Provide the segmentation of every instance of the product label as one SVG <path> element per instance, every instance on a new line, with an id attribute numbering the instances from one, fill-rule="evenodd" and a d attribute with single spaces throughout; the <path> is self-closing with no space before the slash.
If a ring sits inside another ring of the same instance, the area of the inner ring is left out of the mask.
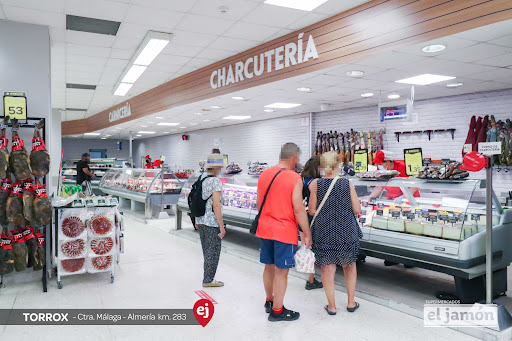
<path id="1" fill-rule="evenodd" d="M 457 222 L 458 220 L 456 216 L 450 216 L 448 221 L 453 224 Z"/>
<path id="2" fill-rule="evenodd" d="M 45 234 L 43 233 L 37 233 L 36 236 L 39 248 L 40 247 L 44 244 L 45 237 Z"/>
<path id="3" fill-rule="evenodd" d="M 31 179 L 27 179 L 22 182 L 22 186 L 23 190 L 32 190 L 32 188 L 33 184 Z"/>
<path id="4" fill-rule="evenodd" d="M 421 214 L 423 218 L 428 218 L 429 216 L 429 212 L 427 211 L 422 211 Z"/>
<path id="5" fill-rule="evenodd" d="M 41 186 L 42 185 L 36 185 L 34 188 L 36 196 L 36 197 L 41 198 L 47 198 L 46 190 L 45 185 Z"/>
<path id="6" fill-rule="evenodd" d="M 22 231 L 23 237 L 25 240 L 29 240 L 33 238 L 35 238 L 32 227 L 28 227 L 23 230 Z"/>
<path id="7" fill-rule="evenodd" d="M 2 182 L 2 189 L 6 191 L 10 191 L 10 190 L 12 186 L 9 179 L 3 179 Z"/>
<path id="8" fill-rule="evenodd" d="M 383 216 L 383 210 L 381 209 L 377 209 L 376 215 L 377 214 L 379 216 Z"/>
<path id="9" fill-rule="evenodd" d="M 94 201 L 91 199 L 86 199 L 85 201 L 85 205 L 88 206 L 94 206 Z"/>
<path id="10" fill-rule="evenodd" d="M 20 243 L 25 242 L 25 239 L 23 237 L 23 233 L 19 231 L 13 230 L 11 232 L 13 238 L 15 242 L 19 242 Z"/>
<path id="11" fill-rule="evenodd" d="M 417 215 L 421 215 L 422 213 L 422 208 L 420 207 L 415 207 L 415 212 Z"/>
<path id="12" fill-rule="evenodd" d="M 18 151 L 23 149 L 24 147 L 24 143 L 22 139 L 17 136 L 13 138 L 12 145 L 12 151 Z"/>
<path id="13" fill-rule="evenodd" d="M 4 235 L 2 235 L 2 239 L 1 240 L 2 246 L 4 250 L 12 250 L 12 238 Z"/>
<path id="14" fill-rule="evenodd" d="M 12 183 L 11 191 L 11 195 L 16 196 L 16 195 L 21 196 L 22 196 L 22 185 L 19 183 Z"/>
<path id="15" fill-rule="evenodd" d="M 429 214 L 428 220 L 431 222 L 436 222 L 438 221 L 438 217 L 437 214 L 431 214 L 433 213 Z"/>
<path id="16" fill-rule="evenodd" d="M 413 213 L 407 213 L 406 217 L 408 218 L 406 219 L 414 220 L 415 216 L 415 214 Z"/>
<path id="17" fill-rule="evenodd" d="M 428 166 L 429 165 L 430 165 L 432 160 L 430 159 L 432 158 L 424 158 L 423 160 L 423 164 Z"/>
<path id="18" fill-rule="evenodd" d="M 393 210 L 392 213 L 392 217 L 395 218 L 399 218 L 401 213 L 400 210 Z"/>
<path id="19" fill-rule="evenodd" d="M 378 203 L 377 207 L 380 209 L 383 209 L 384 208 L 384 204 L 382 203 Z"/>
<path id="20" fill-rule="evenodd" d="M 45 144 L 42 138 L 40 137 L 36 137 L 38 138 L 32 139 L 32 150 L 41 151 L 41 150 L 45 150 Z"/>
<path id="21" fill-rule="evenodd" d="M 441 159 L 441 165 L 447 165 L 451 163 L 450 159 Z"/>
<path id="22" fill-rule="evenodd" d="M 4 136 L 0 136 L 0 149 L 7 149 L 8 143 L 8 139 Z"/>

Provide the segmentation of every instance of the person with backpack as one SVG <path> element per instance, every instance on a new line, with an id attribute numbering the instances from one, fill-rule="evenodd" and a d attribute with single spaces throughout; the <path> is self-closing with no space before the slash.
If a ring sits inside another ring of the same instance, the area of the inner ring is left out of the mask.
<path id="1" fill-rule="evenodd" d="M 214 280 L 220 258 L 221 246 L 221 241 L 226 233 L 222 216 L 222 206 L 221 202 L 222 192 L 222 183 L 218 176 L 224 165 L 222 154 L 209 154 L 205 167 L 206 172 L 200 174 L 199 178 L 193 185 L 188 198 L 189 207 L 191 211 L 191 215 L 195 217 L 199 232 L 204 259 L 204 268 L 203 287 L 220 287 L 225 286 L 223 282 Z"/>
<path id="2" fill-rule="evenodd" d="M 306 210 L 307 212 L 310 196 L 310 186 L 314 179 L 321 178 L 319 170 L 320 162 L 320 156 L 313 156 L 307 161 L 301 174 L 303 183 L 303 188 L 302 193 Z M 323 288 L 322 282 L 318 281 L 315 277 L 315 273 L 310 273 L 306 282 L 305 289 L 308 290 Z M 299 233 L 301 240 L 305 240 L 304 239 L 303 233 L 299 226 Z M 308 220 L 310 224 L 313 217 L 308 214 Z"/>

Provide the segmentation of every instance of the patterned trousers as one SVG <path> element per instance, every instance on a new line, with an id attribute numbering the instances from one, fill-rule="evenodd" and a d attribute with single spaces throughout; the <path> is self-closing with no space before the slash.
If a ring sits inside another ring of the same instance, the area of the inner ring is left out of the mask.
<path id="1" fill-rule="evenodd" d="M 200 237 L 202 247 L 204 259 L 204 274 L 203 283 L 209 283 L 213 281 L 216 273 L 219 261 L 221 249 L 221 239 L 217 236 L 220 232 L 220 227 L 212 227 L 200 224 L 199 226 L 198 224 Z"/>

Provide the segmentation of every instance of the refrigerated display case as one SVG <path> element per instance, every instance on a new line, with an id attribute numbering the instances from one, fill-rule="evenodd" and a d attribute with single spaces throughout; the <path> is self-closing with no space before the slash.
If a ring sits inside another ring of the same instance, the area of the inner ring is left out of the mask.
<path id="1" fill-rule="evenodd" d="M 250 228 L 251 223 L 257 213 L 256 199 L 257 193 L 257 184 L 259 175 L 252 175 L 237 173 L 238 174 L 223 175 L 219 176 L 223 184 L 222 200 L 223 208 L 223 219 L 226 224 L 247 228 Z M 191 175 L 183 187 L 177 206 L 176 228 L 180 230 L 181 226 L 182 212 L 190 212 L 187 201 L 188 195 L 193 184 L 198 179 L 199 171 Z"/>
<path id="2" fill-rule="evenodd" d="M 410 178 L 374 179 L 350 178 L 362 203 L 362 213 L 358 218 L 363 234 L 360 257 L 369 256 L 444 273 L 454 276 L 457 296 L 462 302 L 474 302 L 485 298 L 485 180 L 429 180 Z M 249 229 L 256 214 L 256 192 L 258 176 L 238 174 L 223 178 L 223 218 L 226 223 Z M 493 218 L 493 290 L 496 295 L 506 292 L 507 266 L 512 262 L 512 250 L 509 246 L 512 241 L 512 210 L 503 210 L 494 194 Z M 177 229 L 181 228 L 182 212 L 188 212 L 187 196 L 193 183 L 197 180 L 197 176 L 192 176 L 184 186 L 178 204 Z M 387 197 L 391 187 L 400 188 L 403 194 L 397 198 Z M 377 197 L 370 198 L 380 186 L 383 190 Z M 417 189 L 420 195 L 416 198 L 412 192 Z"/>
<path id="3" fill-rule="evenodd" d="M 182 190 L 183 184 L 175 175 L 171 170 L 163 169 L 163 196 L 162 193 L 162 169 L 137 169 L 110 169 L 103 177 L 99 186 L 100 190 L 105 193 L 145 204 L 146 216 L 148 219 L 151 215 L 151 206 L 176 205 L 180 196 Z"/>
<path id="4" fill-rule="evenodd" d="M 454 276 L 458 298 L 465 302 L 474 302 L 485 297 L 485 226 L 486 216 L 484 180 L 429 180 L 409 178 L 396 178 L 387 180 L 351 178 L 362 204 L 362 213 L 358 219 L 364 236 L 361 242 L 361 257 L 370 256 L 407 265 L 425 268 Z M 494 194 L 492 215 L 493 227 L 493 247 L 494 293 L 498 295 L 506 292 L 506 277 L 507 267 L 512 260 L 512 251 L 508 246 L 512 240 L 512 211 L 504 210 Z M 403 194 L 394 199 L 387 193 L 396 192 L 397 187 Z M 382 193 L 373 199 L 374 188 L 383 188 Z M 419 197 L 412 196 L 415 190 L 419 190 Z"/>

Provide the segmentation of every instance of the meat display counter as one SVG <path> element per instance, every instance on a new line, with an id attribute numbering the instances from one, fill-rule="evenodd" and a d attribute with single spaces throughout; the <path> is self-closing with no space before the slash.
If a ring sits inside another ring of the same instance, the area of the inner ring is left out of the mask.
<path id="1" fill-rule="evenodd" d="M 397 178 L 386 180 L 353 178 L 351 180 L 362 203 L 362 213 L 358 220 L 364 235 L 361 241 L 361 257 L 368 256 L 445 273 L 455 277 L 456 295 L 463 303 L 471 303 L 485 298 L 485 224 L 486 220 L 485 197 L 485 180 L 428 180 L 409 178 Z M 512 239 L 512 210 L 503 210 L 495 195 L 492 215 L 493 227 L 493 247 L 494 295 L 500 295 L 506 291 L 507 266 L 512 262 L 512 250 L 509 246 Z M 376 188 L 383 190 L 377 197 L 373 194 L 379 192 Z"/>
<path id="2" fill-rule="evenodd" d="M 259 175 L 251 175 L 238 173 L 233 175 L 223 175 L 219 177 L 223 184 L 222 202 L 223 206 L 223 221 L 227 224 L 250 229 L 251 223 L 257 213 L 256 201 L 257 199 L 257 184 Z M 193 184 L 197 179 L 200 173 L 196 171 L 187 181 L 183 187 L 177 206 L 176 228 L 181 229 L 182 212 L 190 212 L 187 201 L 188 195 Z"/>
<path id="3" fill-rule="evenodd" d="M 102 192 L 132 201 L 132 209 L 136 209 L 136 203 L 143 203 L 144 207 L 146 218 L 151 218 L 153 206 L 170 205 L 176 205 L 180 196 L 183 184 L 176 176 L 173 172 L 163 169 L 163 196 L 162 193 L 162 169 L 138 169 L 134 168 L 128 169 L 122 169 L 109 169 L 103 177 L 100 183 L 99 187 Z"/>

